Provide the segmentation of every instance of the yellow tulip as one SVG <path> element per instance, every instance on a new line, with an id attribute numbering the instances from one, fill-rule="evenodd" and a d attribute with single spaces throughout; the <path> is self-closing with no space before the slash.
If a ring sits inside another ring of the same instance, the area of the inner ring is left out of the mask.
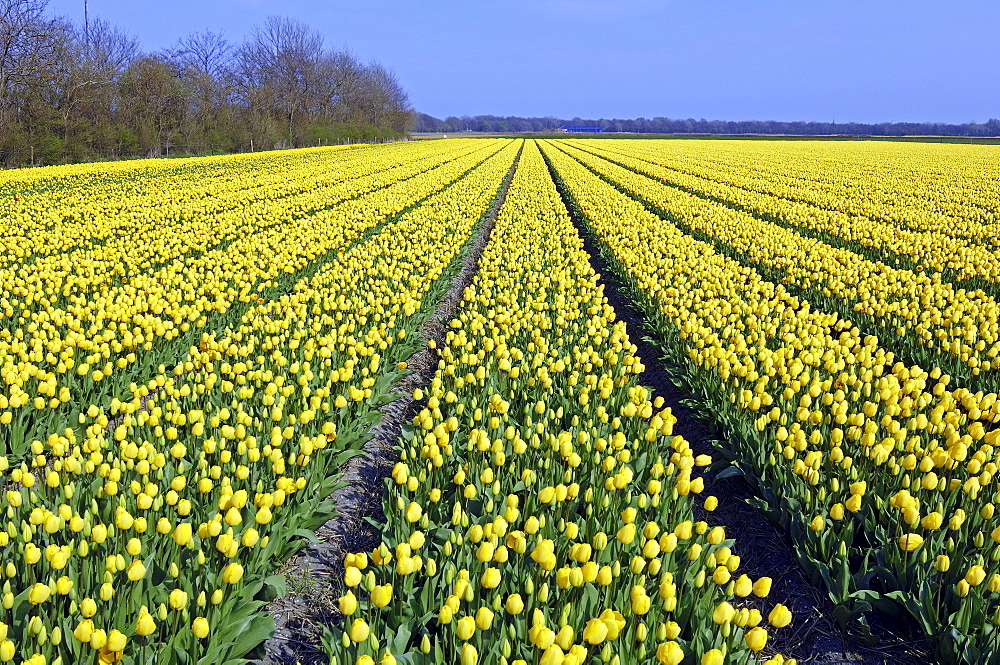
<path id="1" fill-rule="evenodd" d="M 476 624 L 473 617 L 466 616 L 458 620 L 456 624 L 456 635 L 462 640 L 466 641 L 472 638 L 476 630 Z"/>
<path id="2" fill-rule="evenodd" d="M 78 623 L 77 627 L 73 632 L 74 637 L 81 643 L 89 643 L 94 631 L 94 626 L 91 619 L 84 619 Z"/>
<path id="3" fill-rule="evenodd" d="M 186 608 L 188 601 L 188 594 L 180 589 L 173 589 L 168 596 L 168 601 L 170 608 L 178 611 Z"/>
<path id="4" fill-rule="evenodd" d="M 905 552 L 912 552 L 918 548 L 923 542 L 923 538 L 917 534 L 910 533 L 902 536 L 898 540 L 899 548 Z"/>
<path id="5" fill-rule="evenodd" d="M 207 619 L 203 617 L 196 617 L 192 623 L 192 631 L 197 638 L 202 639 L 206 638 L 209 633 L 209 624 Z"/>
<path id="6" fill-rule="evenodd" d="M 964 579 L 970 586 L 980 586 L 986 578 L 987 574 L 983 567 L 979 565 L 972 565 L 967 572 Z"/>
<path id="7" fill-rule="evenodd" d="M 384 584 L 386 585 L 376 586 L 371 590 L 371 598 L 372 604 L 381 609 L 390 603 L 392 595 L 392 584 Z"/>
<path id="8" fill-rule="evenodd" d="M 356 643 L 361 642 L 367 639 L 370 633 L 369 625 L 362 618 L 356 618 L 351 625 L 349 631 L 349 635 L 351 640 Z"/>
<path id="9" fill-rule="evenodd" d="M 33 605 L 38 605 L 48 600 L 51 592 L 48 585 L 37 583 L 31 587 L 28 596 L 28 602 Z"/>
<path id="10" fill-rule="evenodd" d="M 460 665 L 477 665 L 479 658 L 476 648 L 467 642 L 462 645 L 460 656 Z"/>
<path id="11" fill-rule="evenodd" d="M 747 645 L 752 651 L 757 652 L 762 650 L 766 644 L 768 636 L 767 630 L 759 627 L 754 627 L 744 634 L 744 639 Z"/>
<path id="12" fill-rule="evenodd" d="M 626 546 L 631 544 L 634 540 L 636 532 L 636 527 L 634 523 L 628 523 L 618 530 L 616 537 L 619 542 Z"/>
<path id="13" fill-rule="evenodd" d="M 615 640 L 626 625 L 626 621 L 621 613 L 617 611 L 608 609 L 603 611 L 599 617 L 605 624 L 608 630 L 606 640 Z"/>
<path id="14" fill-rule="evenodd" d="M 505 602 L 505 608 L 508 614 L 518 616 L 524 609 L 524 603 L 520 595 L 515 593 L 508 596 Z"/>
<path id="15" fill-rule="evenodd" d="M 562 649 L 558 645 L 552 644 L 545 649 L 539 661 L 539 665 L 563 665 L 565 655 Z"/>
<path id="16" fill-rule="evenodd" d="M 192 535 L 192 526 L 188 523 L 178 523 L 172 532 L 172 537 L 175 543 L 179 546 L 184 547 L 191 541 Z"/>
<path id="17" fill-rule="evenodd" d="M 721 651 L 713 648 L 702 656 L 701 661 L 701 665 L 722 665 L 725 661 L 725 657 Z"/>
<path id="18" fill-rule="evenodd" d="M 349 590 L 346 594 L 340 597 L 338 603 L 339 608 L 342 614 L 349 616 L 353 615 L 359 605 L 356 597 L 353 592 Z"/>
<path id="19" fill-rule="evenodd" d="M 89 644 L 93 650 L 99 650 L 106 646 L 108 639 L 108 634 L 102 629 L 96 629 L 91 632 Z"/>
<path id="20" fill-rule="evenodd" d="M 483 574 L 481 578 L 481 584 L 483 588 L 490 589 L 498 587 L 501 581 L 501 574 L 499 569 L 494 567 L 489 567 Z"/>
<path id="21" fill-rule="evenodd" d="M 345 568 L 345 574 L 344 578 L 345 584 L 349 587 L 356 587 L 362 582 L 362 573 L 357 567 L 349 566 Z"/>
<path id="22" fill-rule="evenodd" d="M 143 636 L 147 636 L 156 631 L 156 624 L 151 615 L 146 611 L 140 611 L 137 621 L 135 629 L 136 634 Z"/>
<path id="23" fill-rule="evenodd" d="M 737 611 L 728 602 L 724 601 L 718 605 L 717 605 L 712 615 L 712 619 L 715 624 L 720 625 L 730 623 L 733 619 Z"/>
<path id="24" fill-rule="evenodd" d="M 777 604 L 771 611 L 768 616 L 769 623 L 776 628 L 781 628 L 785 627 L 791 623 L 792 617 L 790 610 L 781 604 Z"/>
<path id="25" fill-rule="evenodd" d="M 119 652 L 124 651 L 127 641 L 126 636 L 116 629 L 112 629 L 108 634 L 107 641 L 105 645 L 108 651 Z"/>
<path id="26" fill-rule="evenodd" d="M 583 634 L 583 639 L 592 645 L 596 645 L 602 643 L 608 635 L 608 627 L 604 621 L 595 618 L 588 621 L 585 626 Z"/>
<path id="27" fill-rule="evenodd" d="M 127 576 L 129 580 L 134 582 L 143 578 L 146 572 L 146 568 L 141 561 L 134 561 L 129 566 L 127 570 Z"/>
<path id="28" fill-rule="evenodd" d="M 244 573 L 244 569 L 242 565 L 236 562 L 232 562 L 225 567 L 222 572 L 222 581 L 231 585 L 239 582 L 242 578 Z"/>
<path id="29" fill-rule="evenodd" d="M 658 645 L 656 653 L 657 662 L 661 665 L 678 665 L 684 660 L 684 652 L 677 642 L 671 640 Z"/>

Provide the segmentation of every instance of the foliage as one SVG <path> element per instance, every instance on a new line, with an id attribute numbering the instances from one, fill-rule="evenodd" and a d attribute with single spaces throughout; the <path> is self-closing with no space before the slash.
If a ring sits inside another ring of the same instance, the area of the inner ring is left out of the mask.
<path id="1" fill-rule="evenodd" d="M 75 162 L 97 158 L 245 151 L 398 138 L 408 129 L 410 113 L 407 95 L 393 74 L 379 63 L 362 64 L 347 51 L 325 49 L 323 37 L 306 25 L 284 18 L 270 17 L 243 42 L 235 45 L 216 32 L 196 33 L 180 39 L 175 46 L 156 53 L 142 53 L 135 38 L 99 19 L 81 27 L 45 15 L 45 0 L 0 0 L 0 164 L 17 166 Z"/>

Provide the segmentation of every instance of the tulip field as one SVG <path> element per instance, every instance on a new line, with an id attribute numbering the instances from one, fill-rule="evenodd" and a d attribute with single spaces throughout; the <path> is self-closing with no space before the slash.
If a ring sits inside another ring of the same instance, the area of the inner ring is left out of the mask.
<path id="1" fill-rule="evenodd" d="M 331 665 L 446 663 L 519 665 L 791 663 L 772 646 L 797 620 L 767 578 L 742 571 L 733 531 L 701 520 L 719 501 L 705 491 L 706 470 L 743 474 L 758 493 L 754 504 L 789 535 L 802 568 L 832 601 L 841 624 L 866 629 L 871 617 L 906 616 L 925 632 L 940 663 L 1000 663 L 1000 517 L 996 517 L 1000 391 L 1000 155 L 991 147 L 909 143 L 482 138 L 0 171 L 0 466 L 6 521 L 0 532 L 0 663 L 236 663 L 258 656 L 275 625 L 265 605 L 288 590 L 279 569 L 338 509 L 332 497 L 345 463 L 361 454 L 414 353 L 430 346 L 436 363 L 417 391 L 383 487 L 381 545 L 346 555 L 330 590 L 343 617 L 325 631 L 322 647 Z M 709 455 L 673 432 L 678 419 L 641 376 L 648 365 L 662 365 L 728 439 Z M 645 331 L 626 329 L 592 265 L 585 238 L 593 242 L 645 320 Z M 421 337 L 463 263 L 477 245 L 476 269 L 442 340 Z M 634 339 L 647 333 L 663 357 L 639 357 Z"/>

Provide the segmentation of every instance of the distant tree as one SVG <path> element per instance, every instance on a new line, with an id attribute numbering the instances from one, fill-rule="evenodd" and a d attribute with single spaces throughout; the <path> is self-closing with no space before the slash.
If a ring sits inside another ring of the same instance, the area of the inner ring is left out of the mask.
<path id="1" fill-rule="evenodd" d="M 320 86 L 321 62 L 324 56 L 322 35 L 303 23 L 287 18 L 272 16 L 267 18 L 237 50 L 234 70 L 237 89 L 248 107 L 279 119 L 283 125 L 283 140 L 293 146 L 308 120 L 307 111 L 317 103 Z"/>
<path id="2" fill-rule="evenodd" d="M 19 138 L 28 129 L 22 121 L 29 118 L 45 122 L 51 111 L 38 106 L 53 78 L 53 73 L 65 34 L 63 23 L 44 15 L 46 4 L 45 0 L 0 0 L 0 152 L 7 161 L 26 159 L 29 149 Z"/>
<path id="3" fill-rule="evenodd" d="M 175 142 L 179 129 L 183 106 L 182 92 L 176 67 L 162 56 L 150 55 L 138 59 L 123 73 L 120 83 L 121 95 L 119 112 L 124 125 L 136 135 L 139 149 L 150 155 L 156 155 L 168 150 Z"/>
<path id="4" fill-rule="evenodd" d="M 500 118 L 489 114 L 461 118 L 463 128 L 474 131 L 544 131 L 567 125 L 598 126 L 609 132 L 643 133 L 717 134 L 868 135 L 903 136 L 908 135 L 975 136 L 1000 136 L 1000 120 L 992 119 L 982 124 L 972 122 L 960 125 L 941 123 L 882 123 L 872 124 L 850 123 L 755 121 L 730 121 L 698 119 L 673 119 L 664 117 L 623 119 L 588 119 L 577 117 L 571 119 L 543 118 L 525 118 L 513 116 Z M 421 115 L 420 126 L 431 127 L 443 122 L 430 116 Z M 457 118 L 450 117 L 443 123 L 449 128 Z"/>
<path id="5" fill-rule="evenodd" d="M 186 37 L 180 38 L 175 46 L 167 52 L 166 56 L 186 69 L 193 70 L 205 74 L 214 79 L 223 79 L 230 69 L 233 52 L 233 46 L 225 37 L 222 32 L 217 33 L 209 31 L 192 33 Z"/>

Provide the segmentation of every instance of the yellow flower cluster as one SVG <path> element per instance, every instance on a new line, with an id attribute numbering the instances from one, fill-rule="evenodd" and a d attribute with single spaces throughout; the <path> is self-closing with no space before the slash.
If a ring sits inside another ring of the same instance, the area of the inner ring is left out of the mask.
<path id="1" fill-rule="evenodd" d="M 118 256 L 131 233 L 157 234 L 169 244 L 169 238 L 161 233 L 163 226 L 184 222 L 197 224 L 201 217 L 218 214 L 258 201 L 263 196 L 275 197 L 301 193 L 311 186 L 329 185 L 345 178 L 341 175 L 360 166 L 349 151 L 334 149 L 330 152 L 313 151 L 307 156 L 301 151 L 283 151 L 238 158 L 230 156 L 203 159 L 149 160 L 97 165 L 92 164 L 5 172 L 0 177 L 0 185 L 8 194 L 0 202 L 3 211 L 0 265 L 7 266 L 35 262 L 72 250 L 88 249 L 99 243 Z M 115 268 L 115 263 L 92 250 L 87 256 Z M 148 246 L 125 247 L 135 253 L 150 255 Z M 164 185 L 183 194 L 183 198 L 165 196 Z M 150 208 L 149 199 L 158 199 L 162 206 Z M 336 169 L 317 174 L 317 166 Z"/>
<path id="2" fill-rule="evenodd" d="M 714 416 L 739 435 L 738 465 L 758 480 L 776 515 L 787 525 L 802 556 L 826 582 L 835 601 L 859 613 L 871 607 L 864 598 L 877 598 L 875 590 L 895 592 L 889 598 L 911 611 L 939 645 L 944 660 L 989 659 L 1000 588 L 1000 529 L 994 524 L 1000 435 L 1000 405 L 995 394 L 949 386 L 950 377 L 940 371 L 902 363 L 843 316 L 817 308 L 707 243 L 689 236 L 598 176 L 557 145 L 546 143 L 543 149 L 567 191 L 624 276 L 637 288 L 639 302 L 656 328 L 662 348 L 676 361 Z M 878 573 L 871 572 L 871 561 L 879 561 Z"/>
<path id="3" fill-rule="evenodd" d="M 680 186 L 739 205 L 764 215 L 880 255 L 895 255 L 918 264 L 925 270 L 946 271 L 958 278 L 996 284 L 1000 272 L 1000 261 L 996 253 L 1000 240 L 996 225 L 997 189 L 996 147 L 992 146 L 893 145 L 884 143 L 808 146 L 799 143 L 741 142 L 723 145 L 687 142 L 630 141 L 608 146 L 618 156 L 630 159 L 630 165 Z M 677 154 L 687 153 L 687 160 Z"/>
<path id="4" fill-rule="evenodd" d="M 667 169 L 598 149 L 596 154 L 615 161 L 609 161 L 567 145 L 567 151 L 612 182 L 718 246 L 719 250 L 768 273 L 769 279 L 803 289 L 812 303 L 843 316 L 870 322 L 866 327 L 886 339 L 893 339 L 904 355 L 925 366 L 939 366 L 961 378 L 966 387 L 996 392 L 1000 387 L 1000 304 L 984 290 L 967 290 L 942 280 L 941 275 L 888 266 L 885 257 L 865 258 L 864 253 L 833 246 L 762 217 L 684 191 L 657 180 Z M 991 275 L 1000 275 L 999 253 L 989 248 L 990 261 L 976 257 L 974 263 Z M 914 246 L 926 248 L 933 244 L 925 240 L 913 240 Z M 769 216 L 777 213 L 740 201 L 746 208 L 761 209 Z M 942 256 L 954 256 L 951 248 L 942 251 Z"/>
<path id="5" fill-rule="evenodd" d="M 87 206 L 70 207 L 61 214 L 80 219 L 77 230 L 83 238 L 81 247 L 0 268 L 0 422 L 0 452 L 23 454 L 29 442 L 70 425 L 77 405 L 86 400 L 102 405 L 122 394 L 130 383 L 145 381 L 158 364 L 175 361 L 196 339 L 201 330 L 215 330 L 238 318 L 253 301 L 280 293 L 290 278 L 343 248 L 355 238 L 441 189 L 503 147 L 504 140 L 424 149 L 417 156 L 381 151 L 371 163 L 357 152 L 331 151 L 335 157 L 353 154 L 358 166 L 348 165 L 346 180 L 321 185 L 306 175 L 318 167 L 309 156 L 290 173 L 308 181 L 298 194 L 282 184 L 244 187 L 242 177 L 220 178 L 218 192 L 230 192 L 221 208 L 184 210 L 181 205 L 168 205 L 178 195 L 169 181 L 160 183 L 160 196 L 149 196 L 134 213 L 143 218 L 153 209 L 153 231 L 140 230 L 106 239 L 92 233 Z M 133 247 L 153 246 L 151 256 Z M 121 217 L 133 219 L 128 210 Z"/>
<path id="6" fill-rule="evenodd" d="M 270 298 L 252 302 L 218 326 L 176 339 L 170 367 L 161 364 L 105 403 L 89 405 L 66 426 L 28 444 L 24 456 L 0 456 L 7 522 L 0 534 L 0 660 L 46 663 L 229 660 L 241 657 L 270 634 L 274 624 L 261 609 L 269 588 L 281 590 L 281 578 L 268 576 L 295 548 L 304 531 L 318 527 L 333 511 L 327 498 L 337 483 L 337 470 L 359 449 L 405 358 L 414 351 L 414 335 L 448 285 L 448 277 L 515 159 L 520 142 L 507 140 L 440 147 L 440 167 L 429 166 L 379 190 L 370 211 L 349 200 L 307 220 L 296 218 L 283 224 L 294 231 L 284 246 L 233 260 L 259 264 L 260 275 L 290 271 Z M 185 299 L 183 280 L 161 284 L 158 295 L 175 304 Z M 242 293 L 234 289 L 219 296 L 239 303 Z M 114 307 L 110 300 L 94 310 Z"/>
<path id="7" fill-rule="evenodd" d="M 417 661 L 555 665 L 743 662 L 768 649 L 770 633 L 790 625 L 791 611 L 768 600 L 771 582 L 746 576 L 724 530 L 696 520 L 692 505 L 705 486 L 698 470 L 712 461 L 673 433 L 675 418 L 637 379 L 643 364 L 603 291 L 561 197 L 570 202 L 634 292 L 660 344 L 713 415 L 734 433 L 736 466 L 759 481 L 762 496 L 835 602 L 856 615 L 891 602 L 909 610 L 935 640 L 942 662 L 993 662 L 1000 619 L 1000 449 L 1000 308 L 992 295 L 997 278 L 996 165 L 971 147 L 485 139 L 12 171 L 0 179 L 0 507 L 0 662 L 60 663 L 239 658 L 269 634 L 272 623 L 259 608 L 283 583 L 269 574 L 330 513 L 337 469 L 358 451 L 429 316 L 513 163 L 517 169 L 475 277 L 438 351 L 438 368 L 402 438 L 384 506 L 387 522 L 380 547 L 347 556 L 339 606 L 347 621 L 325 641 L 339 665 Z"/>
<path id="8" fill-rule="evenodd" d="M 384 507 L 387 521 L 383 543 L 375 550 L 347 555 L 340 608 L 346 618 L 330 662 L 351 665 L 397 662 L 397 657 L 467 665 L 481 663 L 567 665 L 606 661 L 615 665 L 742 662 L 767 645 L 768 629 L 788 626 L 790 610 L 777 604 L 766 618 L 744 598 L 768 596 L 772 581 L 742 575 L 724 530 L 693 519 L 693 499 L 704 487 L 696 468 L 711 463 L 672 432 L 676 418 L 633 377 L 644 369 L 625 330 L 606 298 L 534 141 L 527 144 L 472 283 L 438 353 L 439 367 L 428 389 L 413 396 L 424 404 L 404 433 Z"/>

